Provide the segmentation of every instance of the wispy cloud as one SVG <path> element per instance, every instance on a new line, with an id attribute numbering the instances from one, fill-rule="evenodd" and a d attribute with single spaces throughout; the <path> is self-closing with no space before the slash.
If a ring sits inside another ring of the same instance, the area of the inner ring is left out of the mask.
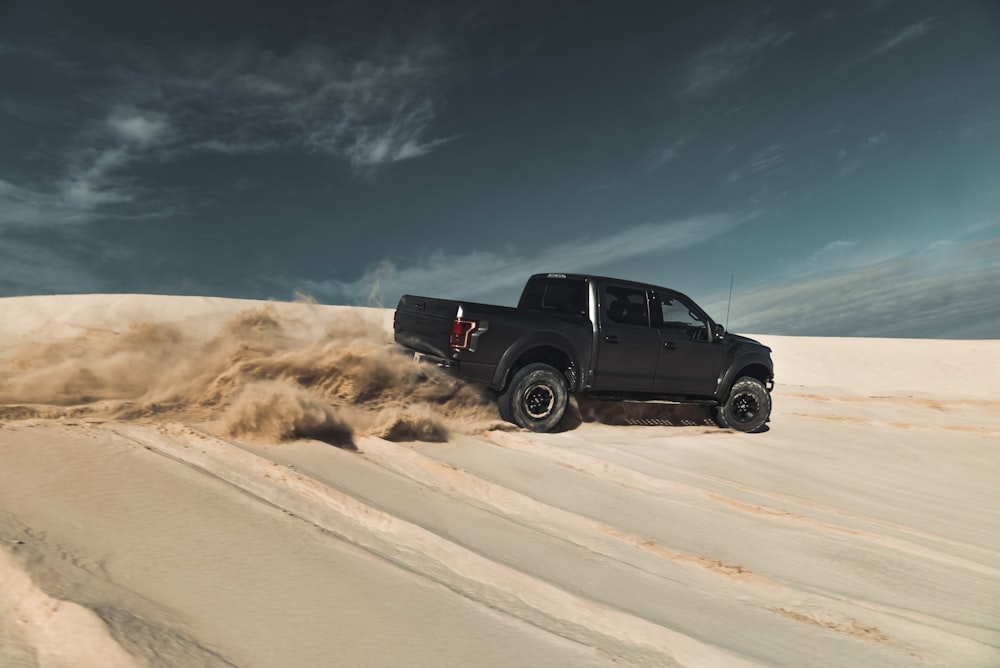
<path id="1" fill-rule="evenodd" d="M 115 215 L 114 208 L 134 202 L 143 189 L 135 184 L 128 172 L 131 165 L 141 160 L 169 135 L 169 124 L 159 115 L 144 115 L 136 111 L 113 108 L 105 119 L 83 123 L 73 143 L 54 151 L 58 158 L 57 170 L 34 183 L 23 185 L 0 179 L 0 227 L 54 226 L 89 222 L 99 215 Z M 134 210 L 135 215 L 144 215 L 160 204 L 151 198 L 147 205 Z"/>
<path id="2" fill-rule="evenodd" d="M 862 241 L 855 239 L 839 239 L 829 242 L 801 259 L 790 263 L 784 269 L 784 275 L 793 280 L 800 280 L 822 276 L 827 276 L 879 265 L 886 262 L 897 260 L 906 255 L 921 252 L 921 249 L 913 249 L 898 239 L 869 239 Z"/>
<path id="3" fill-rule="evenodd" d="M 598 272 L 626 264 L 632 259 L 654 253 L 665 254 L 685 250 L 716 238 L 757 217 L 758 211 L 739 214 L 710 214 L 677 221 L 641 224 L 605 237 L 565 243 L 527 255 L 520 251 L 480 251 L 459 255 L 435 253 L 414 264 L 399 267 L 389 261 L 380 262 L 355 281 L 278 281 L 289 289 L 319 296 L 332 301 L 360 304 L 391 305 L 403 293 L 420 293 L 443 297 L 474 299 L 490 298 L 511 300 L 515 299 L 527 275 L 545 271 L 569 271 Z"/>
<path id="4" fill-rule="evenodd" d="M 729 173 L 725 180 L 730 183 L 740 181 L 746 178 L 758 175 L 770 173 L 780 168 L 785 161 L 782 144 L 772 144 L 756 152 L 747 163 Z"/>
<path id="5" fill-rule="evenodd" d="M 803 260 L 792 264 L 789 268 L 789 272 L 796 275 L 807 275 L 821 273 L 835 267 L 840 269 L 845 262 L 854 264 L 849 258 L 855 254 L 860 245 L 858 241 L 843 239 L 839 239 L 828 243 L 818 250 L 812 253 Z"/>
<path id="6" fill-rule="evenodd" d="M 879 132 L 849 146 L 838 149 L 837 154 L 838 167 L 837 176 L 846 176 L 861 168 L 871 155 L 884 152 L 889 144 L 889 136 L 884 132 Z"/>
<path id="7" fill-rule="evenodd" d="M 892 35 L 876 47 L 868 54 L 868 58 L 874 58 L 900 46 L 907 43 L 918 39 L 928 34 L 937 25 L 937 19 L 933 18 L 927 18 L 916 23 L 907 26 L 901 29 Z"/>
<path id="8" fill-rule="evenodd" d="M 732 84 L 761 65 L 769 52 L 775 50 L 791 38 L 795 33 L 776 29 L 771 29 L 751 34 L 744 31 L 734 34 L 719 42 L 710 45 L 697 52 L 687 65 L 679 93 L 681 97 L 704 94 Z"/>
<path id="9" fill-rule="evenodd" d="M 167 115 L 178 119 L 188 150 L 219 150 L 229 153 L 257 153 L 274 150 L 308 151 L 342 157 L 359 169 L 423 156 L 451 139 L 426 137 L 441 105 L 436 86 L 447 67 L 444 49 L 431 44 L 390 48 L 381 45 L 362 57 L 348 58 L 325 46 L 309 45 L 284 56 L 246 49 L 233 49 L 193 54 L 165 66 L 161 62 L 122 73 L 121 94 L 135 98 L 144 106 L 159 104 Z"/>
<path id="10" fill-rule="evenodd" d="M 681 155 L 681 149 L 690 142 L 690 137 L 686 136 L 682 136 L 669 145 L 654 151 L 652 158 L 652 169 L 656 169 L 666 164 L 677 160 Z"/>
<path id="11" fill-rule="evenodd" d="M 115 138 L 126 144 L 147 148 L 162 141 L 170 130 L 169 124 L 163 114 L 145 114 L 137 110 L 120 108 L 114 110 L 106 121 L 107 126 Z"/>
<path id="12" fill-rule="evenodd" d="M 283 55 L 241 47 L 229 47 L 171 56 L 134 53 L 129 66 L 117 65 L 102 73 L 65 71 L 65 76 L 97 87 L 65 144 L 50 147 L 48 170 L 38 170 L 30 183 L 0 173 L 0 226 L 76 224 L 109 215 L 145 217 L 164 206 L 136 180 L 136 165 L 167 162 L 200 153 L 257 154 L 279 151 L 317 153 L 341 158 L 366 176 L 380 165 L 419 158 L 456 138 L 427 136 L 441 104 L 438 93 L 440 78 L 447 69 L 447 54 L 432 42 L 401 45 L 375 44 L 366 54 L 347 56 L 325 46 L 311 45 Z"/>
<path id="13" fill-rule="evenodd" d="M 22 186 L 0 179 L 0 228 L 14 226 L 34 226 L 51 225 L 53 220 L 68 223 L 83 222 L 88 219 L 88 211 L 74 206 L 57 189 L 47 192 Z"/>
<path id="14" fill-rule="evenodd" d="M 48 244 L 11 238 L 0 230 L 0 294 L 8 295 L 49 294 L 66 292 L 69 285 L 74 292 L 99 292 L 107 289 L 107 285 L 95 276 L 93 258 L 83 263 Z"/>
<path id="15" fill-rule="evenodd" d="M 996 297 L 996 286 L 1000 284 L 1000 238 L 963 244 L 936 244 L 917 254 L 847 271 L 834 276 L 766 287 L 734 298 L 732 330 L 794 335 L 962 338 L 1000 338 L 1000 309 Z"/>

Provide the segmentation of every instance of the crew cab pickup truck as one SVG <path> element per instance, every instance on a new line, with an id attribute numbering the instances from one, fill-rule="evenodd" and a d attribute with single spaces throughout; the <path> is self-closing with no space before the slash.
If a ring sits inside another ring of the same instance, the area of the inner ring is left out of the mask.
<path id="1" fill-rule="evenodd" d="M 770 417 L 773 367 L 769 348 L 752 339 L 728 333 L 689 297 L 671 289 L 600 276 L 549 273 L 530 276 L 516 308 L 409 295 L 402 296 L 394 314 L 394 339 L 418 359 L 443 367 L 461 378 L 487 385 L 495 391 L 501 418 L 531 431 L 550 431 L 561 421 L 571 393 L 583 393 L 595 399 L 707 404 L 713 408 L 715 420 L 720 426 L 746 432 L 760 431 Z"/>

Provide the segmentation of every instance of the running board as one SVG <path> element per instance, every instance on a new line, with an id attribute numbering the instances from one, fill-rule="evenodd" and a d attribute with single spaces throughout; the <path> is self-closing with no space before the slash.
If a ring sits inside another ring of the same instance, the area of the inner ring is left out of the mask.
<path id="1" fill-rule="evenodd" d="M 715 406 L 720 405 L 718 401 L 710 399 L 656 398 L 652 398 L 646 399 L 633 396 L 593 394 L 587 394 L 586 397 L 600 401 L 617 401 L 627 403 L 658 404 L 665 405 L 694 405 Z"/>

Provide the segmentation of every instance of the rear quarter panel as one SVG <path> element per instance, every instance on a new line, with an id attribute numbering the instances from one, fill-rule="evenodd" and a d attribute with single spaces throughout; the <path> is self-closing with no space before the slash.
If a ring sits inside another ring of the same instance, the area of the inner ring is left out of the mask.
<path id="1" fill-rule="evenodd" d="M 576 371 L 576 379 L 585 376 L 588 367 L 593 336 L 592 327 L 589 320 L 583 317 L 551 315 L 528 311 L 518 311 L 515 318 L 505 319 L 490 324 L 490 330 L 481 337 L 481 348 L 472 353 L 465 353 L 470 359 L 481 354 L 494 362 L 494 369 L 488 384 L 498 389 L 504 386 L 513 368 L 517 366 L 522 357 L 540 349 L 547 348 L 562 351 Z M 569 389 L 573 391 L 579 390 L 579 383 Z"/>

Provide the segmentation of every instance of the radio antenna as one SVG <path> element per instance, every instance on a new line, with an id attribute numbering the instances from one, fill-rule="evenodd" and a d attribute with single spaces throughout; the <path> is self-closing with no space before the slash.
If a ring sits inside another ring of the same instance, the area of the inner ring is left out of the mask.
<path id="1" fill-rule="evenodd" d="M 725 329 L 728 333 L 729 325 L 729 321 L 733 290 L 734 278 L 734 271 L 731 275 L 731 283 L 730 287 L 729 300 L 727 306 L 727 313 L 725 327 Z"/>

